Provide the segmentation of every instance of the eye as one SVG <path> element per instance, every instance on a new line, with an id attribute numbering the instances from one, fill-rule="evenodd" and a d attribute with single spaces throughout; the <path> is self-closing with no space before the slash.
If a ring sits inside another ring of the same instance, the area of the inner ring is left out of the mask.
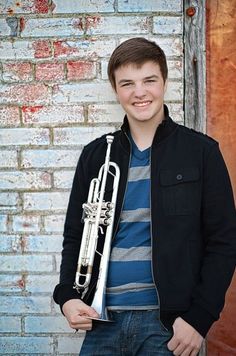
<path id="1" fill-rule="evenodd" d="M 145 81 L 147 82 L 145 83 L 153 83 L 157 81 L 154 79 L 149 79 Z"/>
<path id="2" fill-rule="evenodd" d="M 122 83 L 121 87 L 127 87 L 132 85 L 132 83 L 131 82 L 127 82 L 123 84 Z"/>

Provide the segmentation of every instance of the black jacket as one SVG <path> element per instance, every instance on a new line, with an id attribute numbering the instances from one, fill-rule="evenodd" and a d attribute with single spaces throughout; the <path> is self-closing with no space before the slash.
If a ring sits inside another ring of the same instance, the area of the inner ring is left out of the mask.
<path id="1" fill-rule="evenodd" d="M 228 173 L 217 142 L 207 136 L 173 122 L 169 116 L 167 107 L 165 107 L 165 119 L 159 126 L 155 134 L 151 150 L 151 211 L 152 257 L 153 273 L 160 300 L 160 313 L 162 322 L 169 328 L 176 317 L 180 316 L 197 330 L 204 337 L 214 321 L 218 319 L 224 304 L 224 298 L 235 268 L 236 244 L 236 215 L 232 191 Z M 65 223 L 60 280 L 54 291 L 54 300 L 62 306 L 67 300 L 80 297 L 73 287 L 83 225 L 81 221 L 82 213 L 82 205 L 87 199 L 89 185 L 92 178 L 97 177 L 99 169 L 104 162 L 107 145 L 105 135 L 84 147 L 75 174 Z M 111 151 L 111 160 L 119 165 L 121 172 L 115 218 L 114 236 L 118 225 L 126 187 L 130 155 L 130 145 L 127 134 L 129 127 L 126 117 L 122 128 L 113 134 L 114 138 Z M 84 301 L 90 304 L 96 283 L 98 263 L 96 259 L 91 285 Z M 109 199 L 109 181 L 108 190 L 106 199 Z"/>

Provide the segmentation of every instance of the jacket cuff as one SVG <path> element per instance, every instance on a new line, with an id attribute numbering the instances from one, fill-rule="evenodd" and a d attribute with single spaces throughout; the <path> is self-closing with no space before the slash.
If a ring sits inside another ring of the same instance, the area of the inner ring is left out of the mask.
<path id="1" fill-rule="evenodd" d="M 191 306 L 191 307 L 188 311 L 181 314 L 180 317 L 188 323 L 196 330 L 205 338 L 209 330 L 212 325 L 216 320 L 210 313 L 200 306 L 195 304 Z"/>
<path id="2" fill-rule="evenodd" d="M 63 314 L 62 307 L 64 304 L 66 302 L 71 299 L 81 299 L 81 295 L 77 292 L 77 290 L 72 287 L 74 286 L 68 285 L 60 285 L 60 284 L 55 287 L 53 295 L 53 298 L 56 303 L 60 305 L 61 311 Z"/>

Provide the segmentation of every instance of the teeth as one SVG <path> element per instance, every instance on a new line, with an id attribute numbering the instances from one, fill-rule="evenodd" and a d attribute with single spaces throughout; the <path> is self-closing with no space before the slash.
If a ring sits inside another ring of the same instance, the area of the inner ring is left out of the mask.
<path id="1" fill-rule="evenodd" d="M 145 106 L 149 104 L 150 104 L 149 100 L 148 102 L 134 103 L 135 106 L 141 106 L 139 107 Z"/>

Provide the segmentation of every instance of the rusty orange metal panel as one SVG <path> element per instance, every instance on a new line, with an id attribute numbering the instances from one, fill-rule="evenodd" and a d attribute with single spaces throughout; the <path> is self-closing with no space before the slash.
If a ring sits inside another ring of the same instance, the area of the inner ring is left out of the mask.
<path id="1" fill-rule="evenodd" d="M 234 196 L 236 199 L 236 44 L 236 0 L 226 0 L 222 1 L 216 0 L 206 0 L 207 26 L 206 34 L 207 42 L 207 133 L 220 142 L 220 146 L 229 170 L 234 192 Z M 209 334 L 207 340 L 207 356 L 231 356 L 236 355 L 236 274 L 227 293 L 225 306 L 220 320 L 214 325 Z"/>

